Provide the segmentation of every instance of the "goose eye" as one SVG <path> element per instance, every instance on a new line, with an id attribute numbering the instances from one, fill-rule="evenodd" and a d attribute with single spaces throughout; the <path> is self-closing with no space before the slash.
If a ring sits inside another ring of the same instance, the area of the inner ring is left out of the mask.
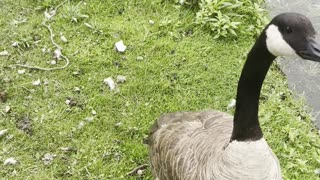
<path id="1" fill-rule="evenodd" d="M 288 33 L 292 33 L 292 30 L 288 25 L 285 30 L 287 34 Z"/>

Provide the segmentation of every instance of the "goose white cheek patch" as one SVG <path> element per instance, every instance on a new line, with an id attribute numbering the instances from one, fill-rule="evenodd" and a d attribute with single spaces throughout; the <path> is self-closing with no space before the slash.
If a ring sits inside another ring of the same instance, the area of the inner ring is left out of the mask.
<path id="1" fill-rule="evenodd" d="M 275 25 L 272 24 L 267 28 L 266 33 L 267 38 L 266 40 L 267 48 L 269 52 L 275 56 L 283 56 L 298 57 L 298 56 L 289 44 L 283 39 L 282 35 L 278 29 L 279 28 Z"/>

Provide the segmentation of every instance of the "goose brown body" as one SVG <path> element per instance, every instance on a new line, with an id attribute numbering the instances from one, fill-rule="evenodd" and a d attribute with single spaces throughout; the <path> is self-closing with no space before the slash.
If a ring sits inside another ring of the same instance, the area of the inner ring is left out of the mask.
<path id="1" fill-rule="evenodd" d="M 268 146 L 264 138 L 258 142 L 240 142 L 234 141 L 230 143 L 230 140 L 233 127 L 233 117 L 225 113 L 210 110 L 199 112 L 181 112 L 165 114 L 158 119 L 151 129 L 151 135 L 149 140 L 150 150 L 150 156 L 151 166 L 154 176 L 161 180 L 230 180 L 239 179 L 248 180 L 252 179 L 267 180 L 276 180 L 281 179 L 281 173 L 279 164 L 277 159 Z M 246 143 L 245 147 L 240 143 Z"/>

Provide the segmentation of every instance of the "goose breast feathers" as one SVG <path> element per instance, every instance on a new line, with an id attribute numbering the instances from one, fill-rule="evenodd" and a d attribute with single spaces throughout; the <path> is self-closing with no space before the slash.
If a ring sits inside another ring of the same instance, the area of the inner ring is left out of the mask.
<path id="1" fill-rule="evenodd" d="M 281 173 L 279 164 L 277 159 L 263 138 L 257 141 L 247 141 L 243 142 L 233 141 L 230 144 L 230 139 L 233 127 L 233 117 L 225 113 L 214 111 L 204 111 L 200 112 L 181 112 L 164 114 L 157 120 L 151 129 L 149 139 L 151 168 L 155 177 L 161 180 L 227 180 L 242 179 L 246 180 L 253 179 L 259 179 L 276 180 L 281 179 Z"/>

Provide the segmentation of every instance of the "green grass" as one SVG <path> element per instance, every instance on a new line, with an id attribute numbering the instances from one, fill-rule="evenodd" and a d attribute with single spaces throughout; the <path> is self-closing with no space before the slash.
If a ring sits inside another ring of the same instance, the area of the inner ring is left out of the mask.
<path id="1" fill-rule="evenodd" d="M 142 140 L 147 136 L 149 127 L 161 113 L 186 110 L 214 109 L 225 111 L 230 100 L 235 97 L 236 84 L 246 55 L 254 40 L 249 38 L 224 41 L 214 40 L 212 35 L 194 26 L 194 12 L 166 1 L 157 0 L 111 1 L 88 0 L 85 5 L 79 1 L 68 2 L 59 8 L 57 14 L 50 23 L 55 35 L 55 40 L 63 49 L 62 53 L 70 59 L 70 64 L 66 69 L 54 71 L 43 71 L 26 69 L 26 74 L 18 74 L 20 67 L 14 68 L 10 66 L 17 63 L 48 67 L 63 66 L 62 60 L 56 65 L 48 64 L 52 59 L 52 53 L 43 54 L 41 50 L 44 46 L 54 51 L 54 46 L 50 43 L 48 30 L 42 24 L 45 8 L 58 5 L 59 1 L 0 0 L 0 51 L 7 50 L 11 56 L 0 56 L 0 91 L 8 91 L 8 100 L 4 103 L 0 103 L 0 130 L 9 129 L 7 135 L 0 138 L 0 177 L 6 179 L 153 179 L 149 169 L 145 171 L 143 177 L 127 177 L 125 174 L 137 166 L 148 162 L 148 150 Z M 266 139 L 280 160 L 284 179 L 320 179 L 314 172 L 320 165 L 320 140 L 319 135 L 310 122 L 310 117 L 303 101 L 295 99 L 289 90 L 285 78 L 274 65 L 269 72 L 263 88 L 260 110 L 262 125 Z M 118 85 L 120 93 L 111 92 L 103 82 L 106 77 L 121 75 L 127 76 L 127 82 Z M 128 47 L 124 54 L 114 51 L 114 43 L 122 39 Z M 22 131 L 20 125 L 24 117 L 28 117 L 31 123 L 28 127 L 30 131 Z M 46 153 L 57 155 L 49 165 L 45 165 L 42 160 Z M 10 156 L 18 160 L 18 164 L 5 166 L 1 164 Z M 73 107 L 68 106 L 65 102 L 69 96 L 78 103 Z M 58 36 L 61 31 L 69 41 L 64 44 Z M 25 23 L 14 25 L 14 20 L 28 19 Z M 31 82 L 38 79 L 43 83 L 39 86 L 33 86 Z M 75 151 L 63 152 L 60 147 L 71 147 Z M 12 108 L 8 114 L 3 110 L 7 104 Z M 20 48 L 11 47 L 11 43 L 20 42 Z M 90 123 L 84 118 L 94 116 L 94 120 Z M 80 93 L 73 92 L 75 87 L 80 87 Z M 145 57 L 142 61 L 136 61 L 137 56 Z M 88 22 L 94 29 L 89 28 L 83 24 Z M 156 24 L 150 25 L 148 20 L 153 20 Z M 96 111 L 96 115 L 91 114 L 92 109 Z M 122 122 L 120 128 L 114 125 Z M 72 22 L 73 17 L 77 18 L 77 22 Z M 33 39 L 41 39 L 37 44 Z M 82 121 L 85 125 L 79 128 Z M 42 82 L 49 81 L 47 85 Z"/>

